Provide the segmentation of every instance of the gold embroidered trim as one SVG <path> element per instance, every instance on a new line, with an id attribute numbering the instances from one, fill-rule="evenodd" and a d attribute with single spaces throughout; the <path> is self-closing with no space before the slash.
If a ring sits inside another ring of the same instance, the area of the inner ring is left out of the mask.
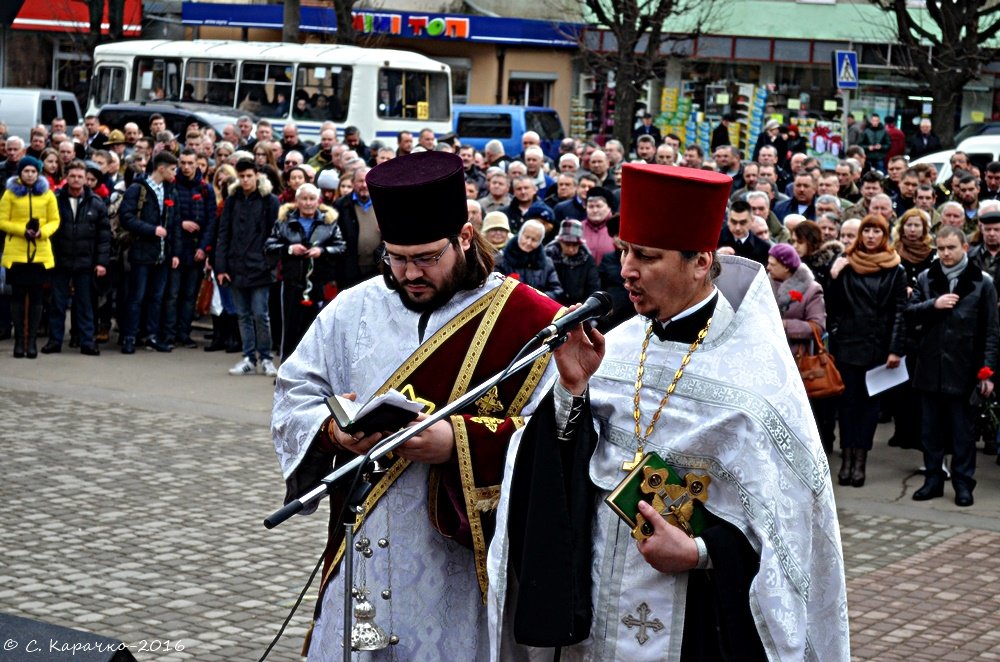
<path id="1" fill-rule="evenodd" d="M 492 486 L 474 489 L 477 499 L 472 506 L 475 511 L 482 512 L 490 512 L 495 511 L 499 503 L 501 489 L 499 485 Z"/>
<path id="2" fill-rule="evenodd" d="M 513 416 L 508 418 L 514 423 L 515 429 L 520 429 L 524 427 L 526 423 L 525 422 L 525 418 L 520 416 Z"/>
<path id="3" fill-rule="evenodd" d="M 458 314 L 416 349 L 375 394 L 383 394 L 391 388 L 397 387 L 418 367 L 424 363 L 437 349 L 463 326 L 492 304 L 494 297 L 487 295 L 480 298 Z"/>
<path id="4" fill-rule="evenodd" d="M 489 308 L 479 326 L 468 349 L 448 401 L 451 402 L 463 395 L 467 391 L 477 364 L 483 355 L 483 351 L 505 305 L 511 294 L 517 286 L 519 281 L 507 277 L 497 289 L 493 297 Z"/>
<path id="5" fill-rule="evenodd" d="M 551 358 L 552 352 L 545 354 L 534 362 L 529 373 L 507 411 L 507 416 L 511 417 L 519 413 L 527 403 L 542 377 Z"/>
<path id="6" fill-rule="evenodd" d="M 480 586 L 483 604 L 486 604 L 488 585 L 486 565 L 487 550 L 480 512 L 472 506 L 478 502 L 478 495 L 475 487 L 469 437 L 464 418 L 460 416 L 452 416 L 451 418 L 455 434 L 456 451 L 464 496 L 468 509 L 468 514 L 478 581 Z"/>
<path id="7" fill-rule="evenodd" d="M 442 476 L 441 465 L 432 465 L 429 470 L 428 483 L 428 516 L 431 523 L 438 532 L 442 529 L 439 524 L 438 509 L 438 492 L 440 488 L 441 480 Z"/>
<path id="8" fill-rule="evenodd" d="M 471 421 L 482 425 L 495 434 L 504 420 L 492 417 L 481 416 L 479 417 L 474 417 L 470 418 Z"/>

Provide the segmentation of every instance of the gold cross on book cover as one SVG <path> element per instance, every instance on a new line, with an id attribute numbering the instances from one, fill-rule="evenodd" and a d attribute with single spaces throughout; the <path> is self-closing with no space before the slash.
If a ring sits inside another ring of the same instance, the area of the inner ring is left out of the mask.
<path id="1" fill-rule="evenodd" d="M 665 519 L 670 524 L 680 528 L 691 537 L 699 536 L 704 526 L 705 518 L 704 505 L 708 497 L 708 489 L 711 479 L 708 475 L 700 475 L 689 472 L 682 478 L 656 452 L 646 453 L 642 459 L 604 501 L 627 523 L 635 540 L 644 540 L 653 534 L 653 527 L 638 511 L 639 500 L 649 502 Z"/>

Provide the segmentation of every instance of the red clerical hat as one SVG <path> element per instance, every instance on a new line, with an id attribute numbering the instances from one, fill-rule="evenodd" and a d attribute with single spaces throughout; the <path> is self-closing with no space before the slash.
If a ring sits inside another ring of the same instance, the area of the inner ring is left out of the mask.
<path id="1" fill-rule="evenodd" d="M 383 241 L 388 243 L 402 245 L 417 245 L 429 243 L 458 234 L 468 220 L 463 162 L 459 156 L 446 152 L 420 152 L 393 158 L 374 167 L 365 177 Z"/>
<path id="2" fill-rule="evenodd" d="M 622 172 L 620 239 L 626 242 L 653 248 L 684 251 L 714 251 L 717 246 L 732 183 L 732 177 L 711 171 L 658 164 L 624 164 Z"/>

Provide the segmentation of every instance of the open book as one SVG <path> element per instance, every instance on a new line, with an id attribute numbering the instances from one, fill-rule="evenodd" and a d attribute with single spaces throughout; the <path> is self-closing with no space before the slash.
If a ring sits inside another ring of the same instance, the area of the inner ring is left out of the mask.
<path id="1" fill-rule="evenodd" d="M 384 394 L 375 397 L 364 403 L 359 403 L 338 395 L 327 398 L 327 405 L 340 429 L 349 434 L 360 432 L 367 434 L 386 431 L 396 431 L 415 419 L 423 408 L 421 404 L 410 400 L 397 390 L 391 389 Z"/>

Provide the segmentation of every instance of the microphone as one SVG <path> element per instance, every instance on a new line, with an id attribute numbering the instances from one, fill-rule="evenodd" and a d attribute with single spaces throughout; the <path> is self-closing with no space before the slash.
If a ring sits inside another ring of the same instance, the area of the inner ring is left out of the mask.
<path id="1" fill-rule="evenodd" d="M 588 297 L 581 307 L 561 317 L 535 335 L 534 340 L 544 342 L 550 339 L 564 334 L 581 323 L 588 320 L 602 317 L 611 312 L 613 305 L 612 299 L 608 293 L 603 291 L 597 291 Z"/>

